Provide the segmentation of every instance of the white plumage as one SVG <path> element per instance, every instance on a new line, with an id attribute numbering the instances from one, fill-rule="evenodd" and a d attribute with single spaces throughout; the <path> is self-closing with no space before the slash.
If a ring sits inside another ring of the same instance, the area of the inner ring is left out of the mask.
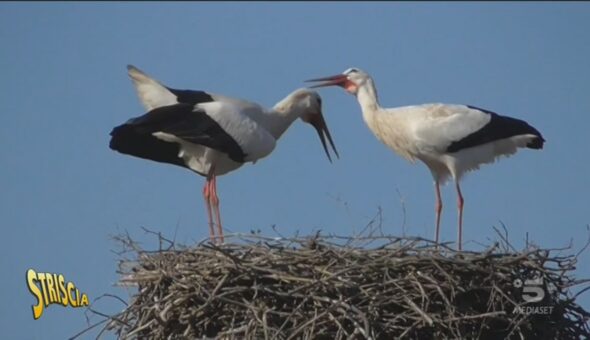
<path id="1" fill-rule="evenodd" d="M 451 178 L 455 181 L 458 198 L 458 249 L 462 244 L 462 218 L 464 201 L 459 184 L 462 176 L 465 172 L 478 169 L 480 165 L 494 162 L 498 157 L 513 155 L 519 148 L 526 147 L 539 150 L 543 147 L 544 139 L 538 131 L 524 121 L 504 116 L 482 109 L 465 105 L 443 104 L 427 104 L 383 109 L 379 104 L 373 80 L 367 73 L 356 68 L 351 68 L 339 75 L 309 80 L 324 82 L 312 87 L 330 86 L 334 85 L 343 87 L 348 93 L 355 95 L 361 107 L 364 121 L 378 139 L 403 157 L 412 162 L 419 160 L 428 166 L 434 179 L 436 199 L 435 207 L 436 217 L 435 240 L 439 241 L 440 214 L 442 207 L 439 186 Z"/>
<path id="2" fill-rule="evenodd" d="M 213 224 L 217 224 L 219 233 L 218 237 L 223 243 L 223 236 L 216 185 L 216 177 L 237 169 L 247 162 L 254 162 L 269 155 L 275 148 L 277 141 L 297 117 L 312 125 L 317 131 L 327 156 L 331 160 L 325 139 L 327 138 L 334 152 L 338 155 L 322 114 L 320 96 L 314 91 L 307 89 L 298 89 L 279 102 L 271 109 L 266 109 L 256 103 L 201 91 L 173 89 L 165 86 L 133 66 L 128 66 L 129 75 L 132 79 L 141 102 L 149 112 L 139 117 L 134 118 L 112 130 L 110 148 L 122 153 L 151 160 L 185 167 L 207 178 L 203 193 L 207 206 L 211 240 L 216 240 Z M 216 222 L 212 220 L 211 206 L 215 210 Z"/>
<path id="3" fill-rule="evenodd" d="M 233 160 L 225 153 L 210 147 L 189 142 L 172 134 L 161 132 L 152 133 L 155 137 L 167 142 L 171 142 L 181 144 L 178 157 L 182 158 L 193 171 L 203 174 L 208 174 L 211 168 L 215 164 L 215 175 L 221 175 L 239 168 L 246 162 L 254 162 L 269 155 L 275 148 L 277 139 L 259 123 L 245 114 L 237 104 L 219 101 L 217 97 L 217 101 L 196 104 L 193 110 L 204 112 L 214 121 L 238 144 L 245 154 L 243 162 L 237 162 Z M 290 124 L 296 117 L 291 120 L 283 119 L 284 124 Z"/>

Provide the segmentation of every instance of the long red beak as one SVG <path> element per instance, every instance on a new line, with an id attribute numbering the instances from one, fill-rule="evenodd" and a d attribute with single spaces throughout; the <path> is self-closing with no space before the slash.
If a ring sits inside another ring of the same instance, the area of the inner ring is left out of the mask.
<path id="1" fill-rule="evenodd" d="M 331 147 L 337 158 L 339 158 L 339 155 L 332 138 L 322 113 L 320 112 L 314 114 L 309 114 L 301 118 L 306 122 L 313 126 L 317 132 L 325 152 L 330 162 L 332 162 L 331 156 L 327 146 L 326 137 Z"/>
<path id="2" fill-rule="evenodd" d="M 324 82 L 314 85 L 310 86 L 310 88 L 314 88 L 330 86 L 338 86 L 345 87 L 346 84 L 348 80 L 347 76 L 343 74 L 337 74 L 339 75 L 335 75 L 327 77 L 317 78 L 304 81 L 307 82 Z"/>
<path id="3" fill-rule="evenodd" d="M 337 158 L 339 158 L 339 155 L 334 143 L 324 118 L 321 113 L 316 116 L 317 118 L 316 120 L 312 120 L 311 124 L 314 126 L 318 134 L 326 154 L 330 162 L 332 162 L 332 159 L 328 150 L 324 136 L 324 134 L 327 138 Z"/>

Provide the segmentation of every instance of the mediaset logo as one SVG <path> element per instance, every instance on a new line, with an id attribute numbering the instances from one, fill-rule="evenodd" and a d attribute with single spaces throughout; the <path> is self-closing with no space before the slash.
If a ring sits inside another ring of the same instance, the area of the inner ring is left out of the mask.
<path id="1" fill-rule="evenodd" d="M 79 291 L 73 282 L 66 282 L 65 278 L 63 274 L 49 273 L 38 273 L 32 269 L 27 270 L 27 283 L 29 291 L 37 298 L 37 304 L 32 306 L 34 320 L 39 319 L 42 315 L 45 308 L 52 304 L 59 304 L 65 307 L 70 306 L 76 308 L 86 306 L 89 304 L 87 295 Z"/>
<path id="2" fill-rule="evenodd" d="M 538 276 L 528 279 L 522 279 L 518 278 L 513 281 L 513 286 L 521 291 L 521 297 L 524 304 L 515 307 L 512 312 L 514 314 L 537 314 L 548 315 L 552 314 L 554 306 L 550 305 L 544 305 L 540 303 L 544 300 L 547 294 L 551 292 L 551 288 L 545 286 L 543 279 Z"/>

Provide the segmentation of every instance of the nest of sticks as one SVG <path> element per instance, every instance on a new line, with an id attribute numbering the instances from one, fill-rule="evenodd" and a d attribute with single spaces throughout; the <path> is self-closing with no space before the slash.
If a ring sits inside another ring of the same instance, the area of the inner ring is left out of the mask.
<path id="1" fill-rule="evenodd" d="M 579 295 L 590 288 L 588 280 L 578 280 L 573 276 L 578 254 L 562 255 L 570 249 L 541 249 L 531 246 L 521 251 L 514 250 L 505 237 L 481 252 L 460 252 L 424 239 L 380 236 L 354 237 L 319 236 L 286 238 L 282 237 L 270 238 L 253 234 L 232 236 L 226 244 L 219 246 L 204 242 L 189 248 L 180 248 L 160 237 L 160 250 L 143 251 L 128 237 L 119 238 L 133 259 L 121 259 L 121 285 L 138 287 L 122 313 L 109 317 L 103 331 L 114 332 L 119 338 L 161 339 L 210 338 L 233 339 L 545 339 L 590 339 L 590 314 L 575 302 Z"/>

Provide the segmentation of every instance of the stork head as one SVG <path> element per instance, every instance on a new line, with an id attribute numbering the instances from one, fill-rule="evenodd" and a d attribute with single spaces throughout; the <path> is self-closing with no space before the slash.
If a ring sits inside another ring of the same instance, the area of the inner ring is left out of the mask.
<path id="1" fill-rule="evenodd" d="M 339 158 L 339 155 L 332 138 L 323 115 L 322 112 L 322 101 L 320 96 L 317 92 L 307 89 L 298 89 L 291 96 L 291 102 L 295 105 L 294 109 L 297 113 L 300 119 L 314 127 L 317 132 L 325 152 L 331 163 L 332 159 L 327 146 L 326 139 L 327 139 L 336 157 Z"/>
<path id="2" fill-rule="evenodd" d="M 365 85 L 371 79 L 369 75 L 365 72 L 357 68 L 352 67 L 346 70 L 341 74 L 326 77 L 311 79 L 305 82 L 322 82 L 310 87 L 314 88 L 330 86 L 339 86 L 349 93 L 353 95 L 357 94 L 359 88 Z"/>

